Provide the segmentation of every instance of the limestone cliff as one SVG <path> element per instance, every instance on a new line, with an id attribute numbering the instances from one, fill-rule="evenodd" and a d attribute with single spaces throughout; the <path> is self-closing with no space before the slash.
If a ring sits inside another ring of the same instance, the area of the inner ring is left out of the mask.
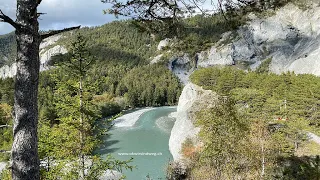
<path id="1" fill-rule="evenodd" d="M 7 163 L 5 162 L 0 162 L 0 175 L 2 171 L 6 169 L 5 168 L 7 165 Z"/>
<path id="2" fill-rule="evenodd" d="M 269 58 L 272 59 L 269 69 L 275 73 L 280 73 L 288 71 L 293 71 L 298 74 L 307 73 L 320 76 L 320 7 L 314 4 L 308 9 L 303 10 L 293 4 L 289 4 L 274 12 L 274 14 L 266 18 L 258 18 L 255 14 L 250 14 L 248 23 L 241 27 L 235 32 L 228 32 L 223 34 L 220 41 L 206 51 L 199 52 L 195 67 L 207 67 L 217 65 L 232 65 L 238 62 L 245 62 L 250 65 L 252 70 L 259 66 L 261 62 Z M 188 137 L 195 140 L 200 129 L 194 126 L 194 112 L 211 105 L 218 101 L 217 95 L 210 91 L 204 90 L 199 86 L 189 83 L 189 75 L 192 74 L 194 68 L 190 67 L 192 61 L 186 53 L 184 56 L 173 58 L 169 61 L 169 69 L 177 75 L 180 79 L 186 85 L 180 97 L 176 115 L 176 121 L 172 130 L 169 142 L 169 147 L 175 161 L 181 159 L 181 145 Z M 206 102 L 211 98 L 214 102 Z"/>
<path id="3" fill-rule="evenodd" d="M 59 54 L 63 54 L 67 53 L 67 49 L 64 47 L 59 45 L 55 45 L 55 44 L 61 37 L 61 35 L 56 35 L 58 36 L 53 36 L 46 39 L 40 44 L 40 71 L 43 71 L 48 69 L 49 68 L 48 63 L 50 60 L 52 56 Z M 17 71 L 16 63 L 11 64 L 13 65 L 6 65 L 0 68 L 0 78 L 4 78 L 11 77 L 15 76 Z"/>
<path id="4" fill-rule="evenodd" d="M 320 76 L 320 9 L 319 2 L 311 2 L 310 6 L 305 9 L 290 3 L 274 12 L 271 12 L 269 16 L 265 17 L 259 17 L 252 13 L 248 17 L 248 22 L 233 32 L 227 32 L 221 35 L 221 40 L 213 45 L 210 49 L 198 53 L 198 57 L 196 61 L 190 58 L 186 54 L 180 57 L 176 57 L 169 60 L 169 67 L 181 80 L 184 84 L 188 83 L 188 79 L 193 70 L 192 67 L 194 62 L 196 62 L 195 67 L 207 67 L 217 65 L 231 65 L 239 63 L 244 63 L 254 70 L 265 60 L 271 58 L 272 60 L 269 69 L 275 73 L 280 73 L 289 71 L 293 71 L 298 74 L 302 74 L 306 73 Z"/>
<path id="5" fill-rule="evenodd" d="M 180 160 L 182 157 L 180 152 L 182 143 L 188 138 L 192 139 L 196 143 L 198 142 L 197 135 L 200 129 L 194 126 L 194 114 L 204 108 L 208 108 L 213 106 L 218 100 L 218 96 L 213 92 L 209 90 L 205 90 L 198 86 L 189 82 L 184 88 L 180 97 L 176 113 L 175 114 L 176 120 L 171 132 L 171 135 L 169 141 L 169 149 L 172 155 L 174 160 Z"/>

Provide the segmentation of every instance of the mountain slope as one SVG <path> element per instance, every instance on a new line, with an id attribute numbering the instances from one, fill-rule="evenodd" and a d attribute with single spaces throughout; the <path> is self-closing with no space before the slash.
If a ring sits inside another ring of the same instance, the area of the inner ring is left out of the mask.
<path id="1" fill-rule="evenodd" d="M 270 71 L 279 74 L 283 72 L 292 71 L 298 74 L 312 74 L 320 76 L 320 11 L 319 2 L 312 2 L 309 6 L 303 7 L 290 3 L 275 11 L 271 10 L 262 15 L 259 13 L 251 13 L 247 15 L 248 20 L 245 24 L 232 31 L 230 31 L 220 34 L 221 39 L 205 51 L 198 51 L 195 56 L 189 53 L 177 53 L 169 58 L 169 67 L 184 83 L 188 83 L 188 78 L 194 68 L 221 65 L 235 65 L 243 69 L 250 69 L 255 70 L 264 62 L 271 59 L 270 65 L 267 65 Z M 169 53 L 165 48 L 161 53 L 165 55 Z M 178 42 L 172 42 L 169 46 L 173 46 Z"/>
<path id="2" fill-rule="evenodd" d="M 41 70 L 46 70 L 50 64 L 49 61 L 51 57 L 60 53 L 65 54 L 69 48 L 71 38 L 72 39 L 79 33 L 86 37 L 87 41 L 87 47 L 100 63 L 105 64 L 125 64 L 130 66 L 131 68 L 137 65 L 141 65 L 148 64 L 150 56 L 153 56 L 156 50 L 156 43 L 151 36 L 146 33 L 141 32 L 133 26 L 130 21 L 117 21 L 101 26 L 89 28 L 87 27 L 81 29 L 74 33 L 67 32 L 61 35 L 45 39 L 40 46 Z M 0 68 L 0 78 L 13 77 L 15 73 L 15 66 L 13 65 L 15 57 L 15 42 L 14 33 L 0 36 Z"/>
<path id="3" fill-rule="evenodd" d="M 1 66 L 12 64 L 15 58 L 16 44 L 15 39 L 15 35 L 13 31 L 12 33 L 11 33 L 4 35 L 0 35 L 0 67 L 3 67 Z"/>
<path id="4" fill-rule="evenodd" d="M 290 3 L 285 6 L 275 11 L 270 10 L 262 16 L 260 13 L 252 13 L 247 16 L 248 20 L 245 24 L 234 30 L 220 20 L 222 18 L 218 15 L 204 18 L 197 16 L 185 20 L 186 24 L 190 26 L 182 36 L 183 42 L 171 41 L 171 47 L 156 49 L 158 42 L 147 33 L 143 33 L 134 27 L 130 21 L 113 22 L 99 27 L 89 28 L 83 28 L 78 31 L 88 38 L 88 46 L 93 54 L 100 60 L 113 64 L 128 63 L 132 66 L 146 64 L 150 63 L 150 57 L 161 57 L 162 60 L 169 56 L 157 56 L 160 54 L 164 55 L 169 54 L 173 57 L 169 59 L 169 67 L 182 81 L 186 83 L 193 67 L 205 67 L 217 65 L 241 65 L 255 70 L 262 62 L 268 59 L 272 59 L 269 67 L 272 72 L 279 73 L 289 71 L 293 71 L 297 73 L 308 73 L 320 75 L 320 61 L 317 59 L 320 54 L 319 42 L 320 38 L 320 8 L 316 2 L 309 6 L 302 8 L 296 5 Z M 12 40 L 13 34 L 11 34 L 0 37 L 0 66 L 13 62 L 13 58 L 14 41 Z M 67 48 L 68 42 L 74 35 L 69 33 L 65 33 L 61 39 L 55 44 Z M 9 76 L 15 73 L 7 73 L 15 68 L 5 67 L 5 70 L 0 70 L 0 77 Z M 45 51 L 55 46 L 52 44 L 43 50 Z M 48 55 L 53 54 L 60 51 L 50 50 L 55 52 Z"/>

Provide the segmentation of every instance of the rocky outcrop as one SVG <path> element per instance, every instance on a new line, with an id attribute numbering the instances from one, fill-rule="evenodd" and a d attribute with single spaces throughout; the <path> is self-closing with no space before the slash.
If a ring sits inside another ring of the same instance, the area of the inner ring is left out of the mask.
<path id="1" fill-rule="evenodd" d="M 169 46 L 169 45 L 171 41 L 171 39 L 167 38 L 165 39 L 160 41 L 158 45 L 157 50 L 159 50 L 159 51 L 163 49 L 165 47 Z"/>
<path id="2" fill-rule="evenodd" d="M 59 54 L 65 54 L 67 53 L 67 49 L 65 47 L 58 45 L 55 46 L 47 50 L 44 49 L 40 51 L 40 71 L 48 70 L 49 69 L 49 65 L 48 64 L 50 61 L 52 56 Z"/>
<path id="3" fill-rule="evenodd" d="M 313 133 L 309 132 L 307 132 L 307 136 L 308 136 L 310 140 L 320 145 L 320 137 L 317 135 Z"/>
<path id="4" fill-rule="evenodd" d="M 160 61 L 163 56 L 163 54 L 160 54 L 158 55 L 151 60 L 150 64 L 154 64 L 160 62 Z"/>
<path id="5" fill-rule="evenodd" d="M 168 66 L 169 70 L 173 72 L 180 80 L 185 86 L 189 81 L 189 77 L 192 73 L 194 69 L 193 67 L 192 69 L 192 63 L 190 59 L 187 54 L 184 54 L 184 56 L 178 57 L 172 57 L 169 61 Z"/>
<path id="6" fill-rule="evenodd" d="M 63 36 L 61 35 L 54 35 L 56 36 L 52 36 L 43 40 L 40 45 L 40 50 L 45 49 L 45 48 L 54 44 Z"/>
<path id="7" fill-rule="evenodd" d="M 5 168 L 7 164 L 6 162 L 0 162 L 0 175 L 2 171 L 6 169 Z"/>
<path id="8" fill-rule="evenodd" d="M 54 45 L 61 37 L 61 35 L 56 35 L 58 36 L 53 36 L 46 39 L 40 44 L 40 71 L 48 70 L 49 68 L 48 63 L 50 60 L 52 56 L 59 54 L 63 54 L 67 53 L 67 49 L 65 47 L 58 45 Z M 0 68 L 0 78 L 14 77 L 16 75 L 17 69 L 16 63 L 11 64 L 10 66 L 6 65 Z"/>
<path id="9" fill-rule="evenodd" d="M 113 180 L 119 180 L 123 179 L 122 176 L 123 178 L 123 174 L 117 171 L 113 170 L 107 170 L 106 172 L 102 174 L 99 178 L 99 180 L 110 180 L 108 179 Z"/>
<path id="10" fill-rule="evenodd" d="M 198 53 L 195 60 L 185 55 L 176 58 L 172 58 L 169 62 L 169 67 L 180 79 L 184 84 L 188 83 L 190 74 L 194 71 L 192 68 L 213 66 L 218 65 L 231 65 L 239 63 L 245 63 L 253 70 L 257 68 L 265 59 L 272 59 L 270 66 L 271 72 L 278 73 L 293 71 L 298 74 L 312 74 L 320 76 L 320 6 L 316 3 L 311 4 L 309 8 L 305 10 L 300 9 L 299 7 L 290 3 L 276 11 L 274 14 L 268 17 L 260 18 L 251 12 L 248 17 L 249 19 L 246 25 L 239 27 L 237 31 L 231 32 L 227 32 L 221 35 L 221 40 L 209 49 Z M 162 42 L 161 45 L 166 43 Z"/>
<path id="11" fill-rule="evenodd" d="M 209 104 L 208 99 L 214 99 L 212 104 L 218 102 L 215 93 L 208 91 L 188 82 L 189 75 L 193 72 L 193 68 L 220 65 L 231 65 L 237 62 L 246 62 L 251 65 L 251 69 L 255 69 L 260 63 L 266 59 L 271 58 L 270 70 L 275 73 L 280 73 L 288 71 L 293 71 L 299 74 L 306 73 L 320 76 L 320 6 L 313 6 L 309 9 L 303 10 L 292 4 L 288 4 L 275 12 L 275 14 L 266 18 L 258 18 L 255 14 L 250 14 L 248 23 L 240 28 L 235 32 L 228 32 L 222 35 L 221 40 L 208 50 L 198 53 L 197 59 L 193 60 L 186 53 L 183 57 L 172 58 L 169 62 L 169 69 L 177 75 L 186 85 L 180 97 L 176 115 L 176 121 L 171 133 L 169 144 L 170 150 L 175 161 L 181 159 L 181 145 L 188 137 L 195 139 L 200 129 L 194 126 L 192 114 Z M 209 95 L 213 97 L 208 98 Z"/>
<path id="12" fill-rule="evenodd" d="M 320 25 L 320 7 L 315 5 L 307 10 L 302 10 L 298 7 L 292 4 L 289 4 L 275 12 L 275 15 L 265 18 L 259 18 L 253 14 L 248 15 L 250 19 L 246 25 L 241 27 L 237 30 L 236 34 L 232 36 L 231 33 L 226 33 L 222 41 L 220 41 L 208 51 L 201 52 L 199 57 L 198 66 L 205 67 L 218 64 L 229 65 L 236 62 L 245 61 L 251 64 L 251 68 L 254 69 L 262 61 L 268 58 L 272 58 L 270 69 L 272 72 L 279 73 L 290 71 L 300 74 L 305 73 L 320 75 Z"/>
<path id="13" fill-rule="evenodd" d="M 200 129 L 194 126 L 194 122 L 195 118 L 194 116 L 196 112 L 200 111 L 202 109 L 212 107 L 218 100 L 218 96 L 213 92 L 209 90 L 205 90 L 198 86 L 189 82 L 184 88 L 180 97 L 177 109 L 177 111 L 174 115 L 176 119 L 175 123 L 171 131 L 169 142 L 169 149 L 175 161 L 179 160 L 183 157 L 180 152 L 182 143 L 188 138 L 192 139 L 195 143 L 199 142 L 197 139 L 197 135 Z"/>
<path id="14" fill-rule="evenodd" d="M 197 66 L 200 67 L 207 67 L 217 65 L 231 65 L 234 63 L 234 59 L 231 53 L 230 53 L 232 50 L 232 45 L 227 45 L 220 48 L 213 47 L 209 50 L 207 51 L 203 51 L 198 54 L 198 59 Z"/>
<path id="15" fill-rule="evenodd" d="M 17 70 L 16 63 L 13 63 L 13 64 L 9 66 L 7 65 L 4 66 L 0 68 L 0 77 L 1 79 L 9 77 L 14 77 L 12 76 L 16 75 Z"/>

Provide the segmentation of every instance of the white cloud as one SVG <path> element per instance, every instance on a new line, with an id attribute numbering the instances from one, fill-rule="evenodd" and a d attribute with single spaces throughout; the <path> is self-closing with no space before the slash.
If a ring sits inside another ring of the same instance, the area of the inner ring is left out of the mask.
<path id="1" fill-rule="evenodd" d="M 102 11 L 110 6 L 101 2 L 100 0 L 43 0 L 37 12 L 48 13 L 41 16 L 39 21 L 40 25 L 40 29 L 45 30 L 54 29 L 58 29 L 62 28 L 76 25 L 89 26 L 94 26 L 101 25 L 116 19 L 113 15 L 104 15 Z M 15 18 L 16 2 L 15 0 L 1 0 L 0 9 L 6 14 L 14 19 Z M 10 26 L 0 22 L 0 34 L 6 34 L 14 30 Z"/>

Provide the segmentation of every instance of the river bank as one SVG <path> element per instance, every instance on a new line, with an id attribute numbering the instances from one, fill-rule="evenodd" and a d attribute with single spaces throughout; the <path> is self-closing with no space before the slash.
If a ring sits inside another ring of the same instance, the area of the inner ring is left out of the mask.
<path id="1" fill-rule="evenodd" d="M 113 121 L 114 126 L 117 127 L 131 127 L 138 121 L 140 116 L 144 113 L 154 109 L 156 108 L 151 107 L 147 107 L 147 108 L 125 111 L 125 113 L 124 115 L 119 117 L 114 120 Z"/>

